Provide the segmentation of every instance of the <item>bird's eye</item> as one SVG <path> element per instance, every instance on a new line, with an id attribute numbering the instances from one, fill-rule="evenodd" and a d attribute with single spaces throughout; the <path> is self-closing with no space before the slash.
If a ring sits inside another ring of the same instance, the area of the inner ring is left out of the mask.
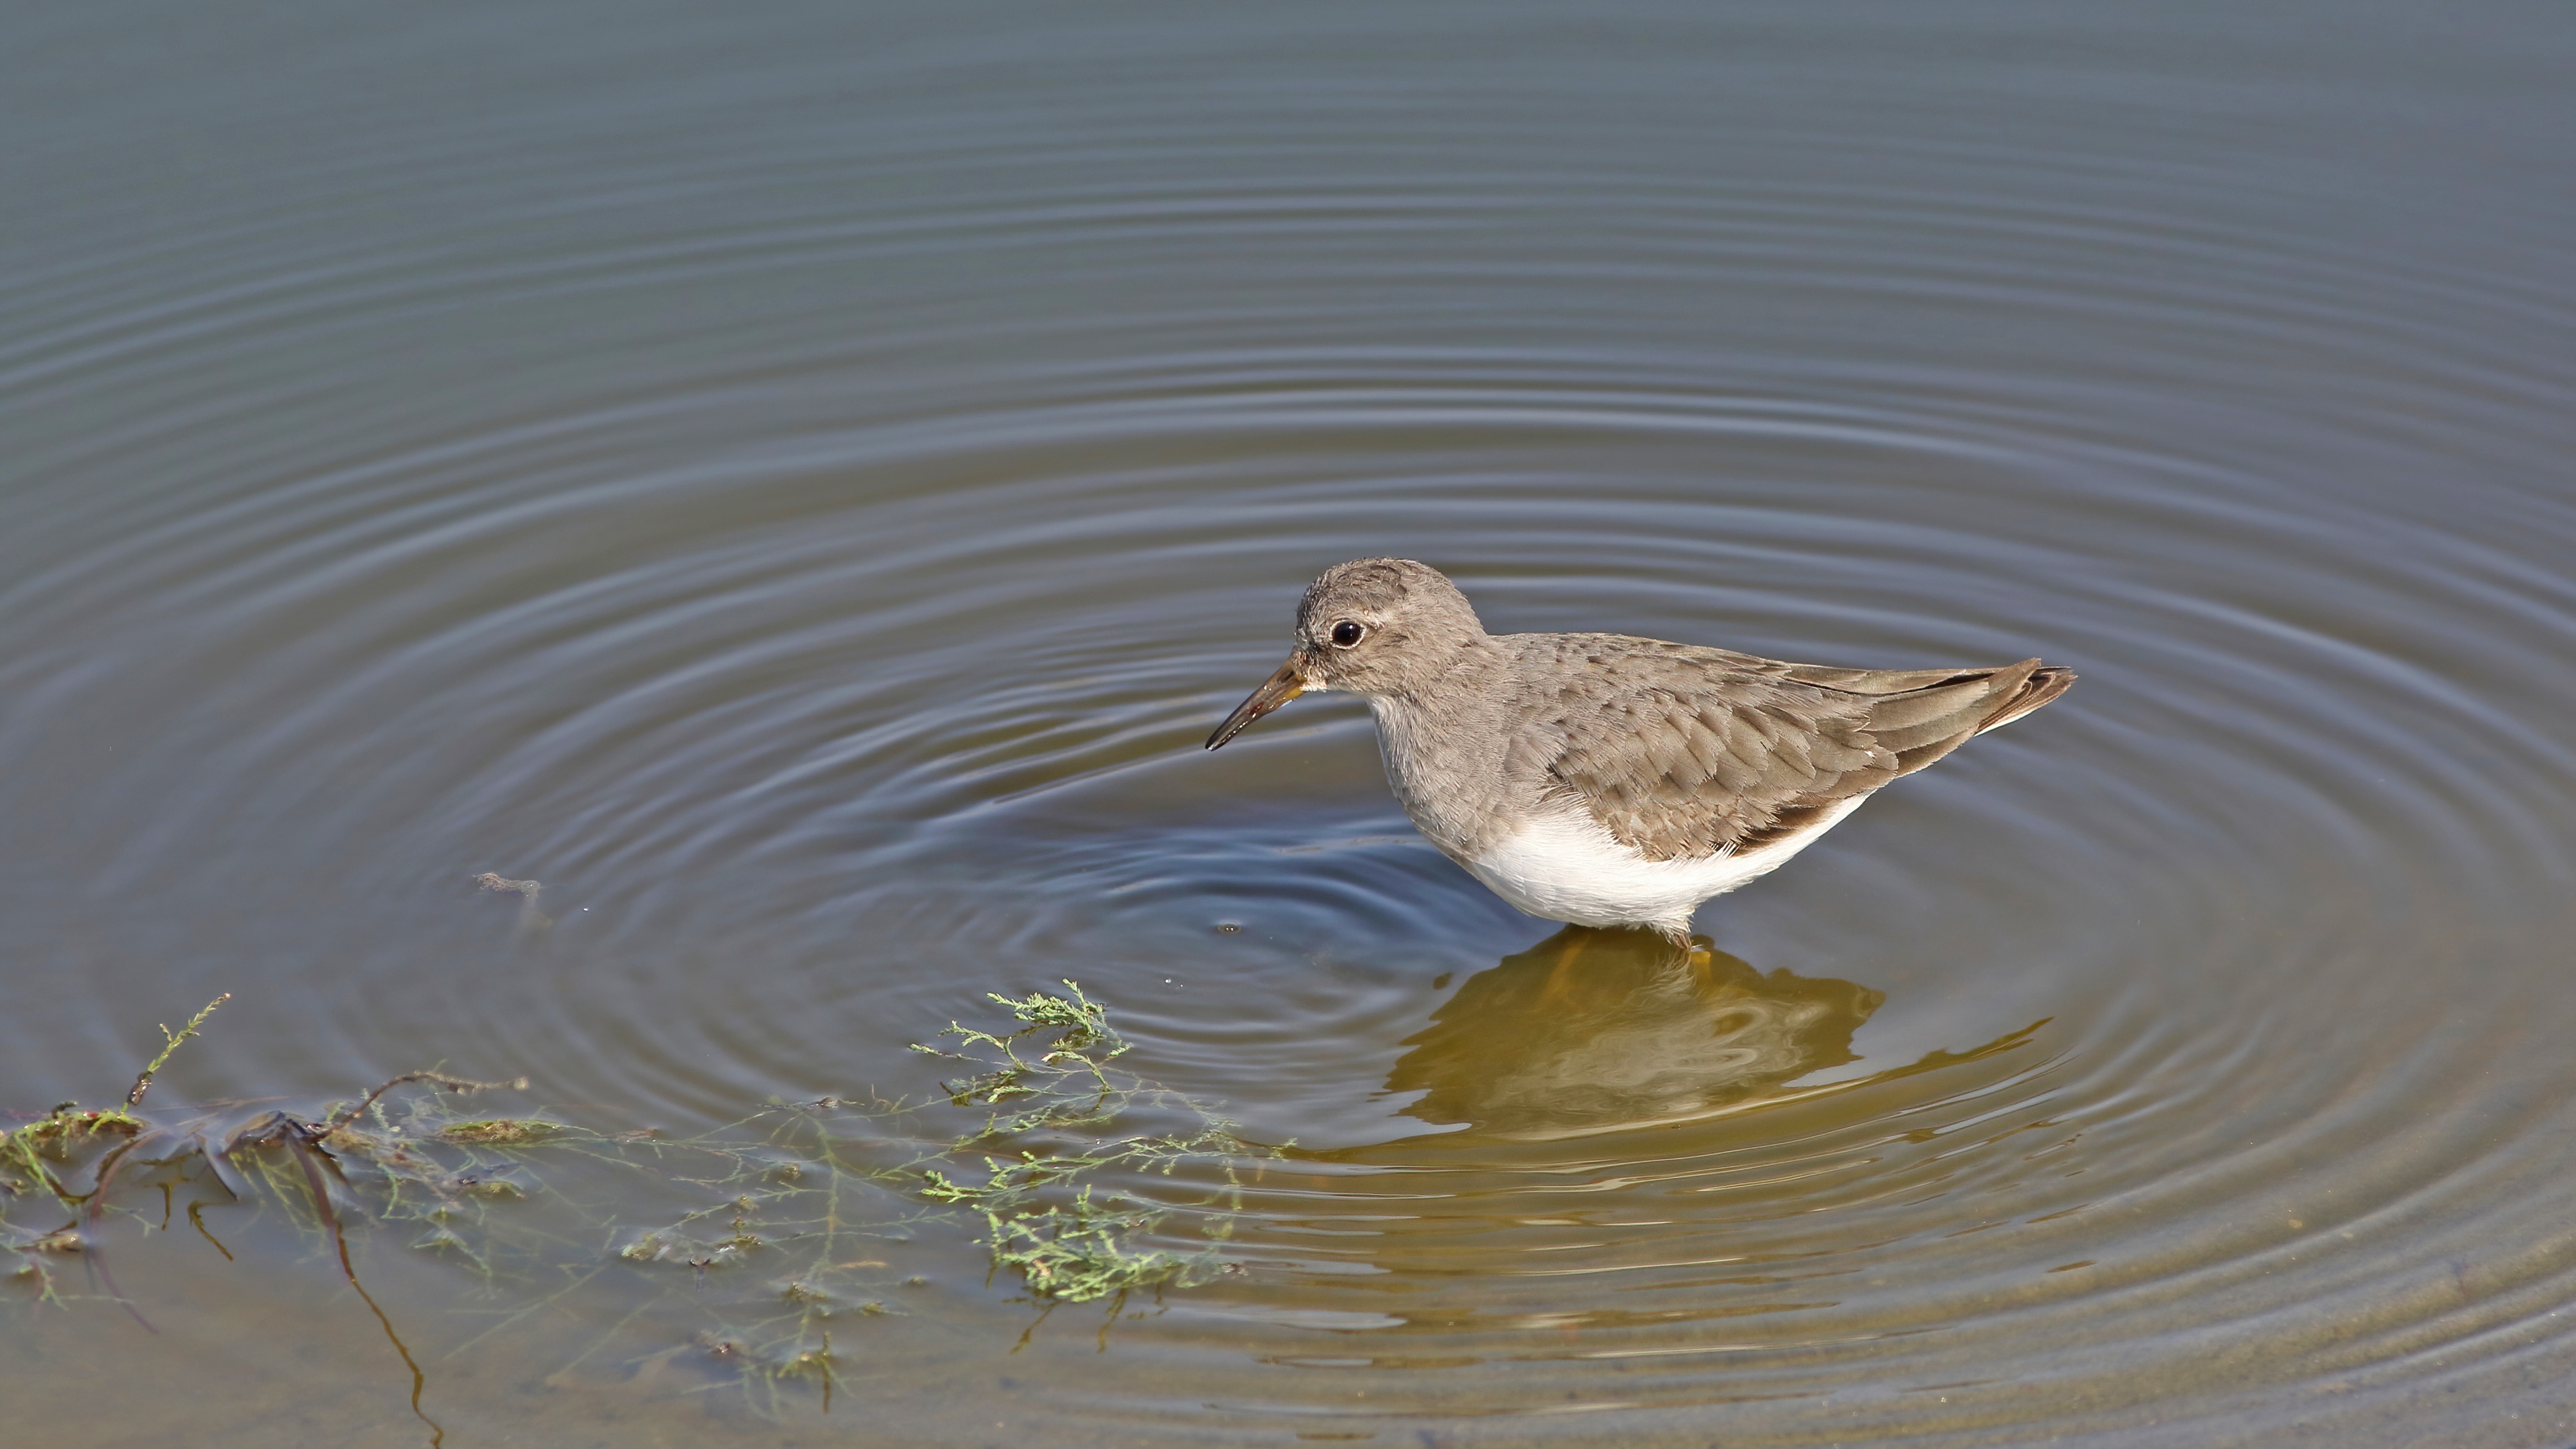
<path id="1" fill-rule="evenodd" d="M 1360 642 L 1367 632 L 1365 626 L 1353 621 L 1346 620 L 1335 623 L 1331 636 L 1334 645 L 1341 648 L 1350 648 Z"/>

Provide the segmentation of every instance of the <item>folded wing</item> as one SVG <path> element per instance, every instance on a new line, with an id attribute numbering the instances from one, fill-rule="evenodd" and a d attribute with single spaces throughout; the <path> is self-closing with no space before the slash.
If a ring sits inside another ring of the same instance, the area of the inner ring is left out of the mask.
<path id="1" fill-rule="evenodd" d="M 2031 660 L 1996 668 L 1896 671 L 1832 669 L 1619 636 L 1559 636 L 1589 666 L 1534 714 L 1557 723 L 1523 732 L 1513 768 L 1547 792 L 1580 799 L 1615 838 L 1658 861 L 1749 851 L 1801 831 L 1843 803 L 1931 763 L 1967 739 L 2042 706 L 2073 682 L 2072 672 Z"/>

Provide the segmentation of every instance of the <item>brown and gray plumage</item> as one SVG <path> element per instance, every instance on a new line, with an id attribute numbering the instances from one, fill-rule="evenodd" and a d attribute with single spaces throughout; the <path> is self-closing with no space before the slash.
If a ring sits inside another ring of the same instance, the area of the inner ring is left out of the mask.
<path id="1" fill-rule="evenodd" d="M 1776 868 L 1890 781 L 1928 765 L 1971 737 L 2039 709 L 2071 685 L 2073 672 L 2032 659 L 1997 667 L 1908 670 L 1845 669 L 1786 663 L 1726 650 L 1610 634 L 1487 634 L 1462 593 L 1440 572 L 1410 559 L 1361 559 L 1329 569 L 1303 595 L 1291 658 L 1220 726 L 1206 744 L 1212 750 L 1303 691 L 1346 690 L 1366 697 L 1377 722 L 1388 776 L 1406 813 L 1432 843 L 1526 913 L 1593 926 L 1648 925 L 1681 936 L 1700 902 Z"/>

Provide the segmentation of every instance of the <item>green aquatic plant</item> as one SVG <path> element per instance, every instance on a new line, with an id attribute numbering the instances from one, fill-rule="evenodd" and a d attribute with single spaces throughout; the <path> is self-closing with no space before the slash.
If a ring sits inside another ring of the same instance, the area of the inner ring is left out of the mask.
<path id="1" fill-rule="evenodd" d="M 1037 1104 L 1016 1113 L 991 1117 L 978 1137 L 1094 1121 L 1121 1089 L 1107 1073 L 1107 1064 L 1132 1048 L 1107 1025 L 1106 1011 L 1068 978 L 1069 999 L 1034 991 L 1024 1000 L 987 992 L 987 999 L 1010 1010 L 1021 1026 L 1003 1036 L 951 1022 L 941 1035 L 955 1038 L 965 1052 L 914 1043 L 911 1051 L 982 1068 L 966 1078 L 942 1085 L 952 1105 L 997 1105 L 1020 1098 L 1038 1098 Z M 1033 1061 L 1019 1054 L 1024 1041 L 1038 1051 Z"/>
<path id="2" fill-rule="evenodd" d="M 1021 1000 L 990 992 L 987 998 L 1009 1010 L 1021 1025 L 1004 1036 L 952 1023 L 945 1031 L 964 1051 L 917 1045 L 913 1049 L 979 1069 L 946 1086 L 952 1105 L 992 1108 L 982 1126 L 950 1142 L 950 1166 L 924 1168 L 924 1196 L 981 1215 L 993 1265 L 1017 1271 L 1033 1295 L 1077 1303 L 1149 1288 L 1200 1283 L 1220 1269 L 1213 1249 L 1185 1253 L 1146 1245 L 1149 1238 L 1169 1236 L 1182 1218 L 1205 1240 L 1224 1240 L 1242 1201 L 1234 1160 L 1265 1154 L 1236 1136 L 1232 1124 L 1191 1099 L 1111 1070 L 1109 1064 L 1132 1049 L 1107 1023 L 1106 1011 L 1068 978 L 1065 998 L 1036 992 Z M 1184 1164 L 1215 1165 L 1223 1184 L 1195 1203 L 1148 1202 L 1103 1184 L 1141 1174 L 1170 1176 Z M 1182 1117 L 1194 1125 L 1176 1132 L 1092 1132 L 1147 1111 Z M 961 1176 L 954 1165 L 972 1156 L 983 1161 L 980 1181 Z"/>
<path id="3" fill-rule="evenodd" d="M 91 1231 L 108 1205 L 107 1189 L 120 1167 L 155 1135 L 132 1111 L 181 1043 L 198 1035 L 200 1027 L 231 995 L 223 992 L 174 1032 L 163 1023 L 164 1045 L 138 1075 L 122 1104 L 108 1109 L 81 1109 L 76 1101 L 59 1102 L 47 1116 L 0 1135 L 0 1246 L 15 1251 L 20 1260 L 9 1276 L 31 1283 L 40 1302 L 62 1303 L 48 1256 L 80 1253 L 91 1249 Z M 69 1223 L 48 1229 L 30 1227 L 5 1211 L 11 1199 L 34 1196 L 38 1192 L 76 1215 Z M 89 1190 L 76 1193 L 65 1183 L 83 1166 L 91 1171 Z"/>
<path id="4" fill-rule="evenodd" d="M 129 1142 L 146 1131 L 146 1124 L 131 1112 L 141 1101 L 156 1076 L 183 1042 L 197 1036 L 203 1023 L 232 997 L 227 991 L 211 1001 L 175 1032 L 162 1023 L 163 1047 L 141 1071 L 121 1105 L 106 1109 L 81 1109 L 76 1101 L 59 1102 L 47 1116 L 0 1135 L 0 1196 L 16 1195 L 39 1186 L 65 1205 L 79 1206 L 95 1193 L 72 1195 L 48 1163 L 49 1158 L 68 1165 L 84 1147 L 111 1137 Z M 22 1169 L 27 1175 L 23 1180 L 10 1174 Z"/>
<path id="5" fill-rule="evenodd" d="M 331 1256 L 413 1373 L 415 1413 L 426 1378 L 389 1317 L 362 1286 L 348 1241 L 361 1232 L 440 1258 L 473 1277 L 496 1302 L 477 1340 L 570 1307 L 572 1298 L 621 1284 L 646 1304 L 620 1322 L 657 1328 L 667 1347 L 739 1382 L 754 1408 L 771 1412 L 799 1384 L 832 1394 L 839 1365 L 865 1341 L 857 1325 L 896 1314 L 894 1249 L 922 1233 L 979 1234 L 994 1272 L 1011 1271 L 1035 1303 L 1084 1302 L 1201 1282 L 1223 1269 L 1216 1253 L 1241 1207 L 1235 1162 L 1264 1154 L 1208 1108 L 1115 1065 L 1132 1050 L 1099 1004 L 1068 980 L 1064 994 L 990 995 L 1011 1019 L 992 1031 L 951 1023 L 942 1046 L 915 1049 L 962 1066 L 963 1074 L 918 1100 L 829 1097 L 768 1107 L 696 1135 L 608 1129 L 547 1115 L 468 1113 L 471 1098 L 528 1085 L 412 1071 L 320 1112 L 135 1112 L 154 1076 L 226 997 L 172 1032 L 120 1107 L 91 1111 L 68 1102 L 0 1136 L 0 1239 L 32 1301 L 63 1306 L 91 1296 L 140 1314 L 107 1274 L 104 1230 L 112 1218 L 146 1232 L 167 1231 L 177 1216 L 230 1259 L 208 1210 L 276 1214 Z M 66 1293 L 55 1265 L 78 1257 L 103 1293 Z M 960 1130 L 933 1131 L 959 1108 L 975 1114 Z M 572 1362 L 609 1351 L 600 1337 Z"/>
<path id="6" fill-rule="evenodd" d="M 162 1049 L 140 1072 L 121 1109 L 115 1109 L 114 1115 L 126 1120 L 133 1120 L 125 1114 L 140 1103 L 160 1069 L 164 1066 L 182 1043 L 199 1035 L 199 1029 L 216 1010 L 231 999 L 231 992 L 220 994 L 201 1009 L 175 1034 L 165 1023 L 158 1026 L 165 1039 Z"/>

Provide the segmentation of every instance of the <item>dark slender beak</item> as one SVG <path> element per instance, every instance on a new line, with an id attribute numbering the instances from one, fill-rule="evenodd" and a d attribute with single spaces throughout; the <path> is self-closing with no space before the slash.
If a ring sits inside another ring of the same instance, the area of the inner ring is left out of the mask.
<path id="1" fill-rule="evenodd" d="M 1278 709 L 1305 691 L 1305 683 L 1293 657 L 1244 700 L 1208 738 L 1205 748 L 1212 751 L 1222 746 L 1258 719 Z"/>

